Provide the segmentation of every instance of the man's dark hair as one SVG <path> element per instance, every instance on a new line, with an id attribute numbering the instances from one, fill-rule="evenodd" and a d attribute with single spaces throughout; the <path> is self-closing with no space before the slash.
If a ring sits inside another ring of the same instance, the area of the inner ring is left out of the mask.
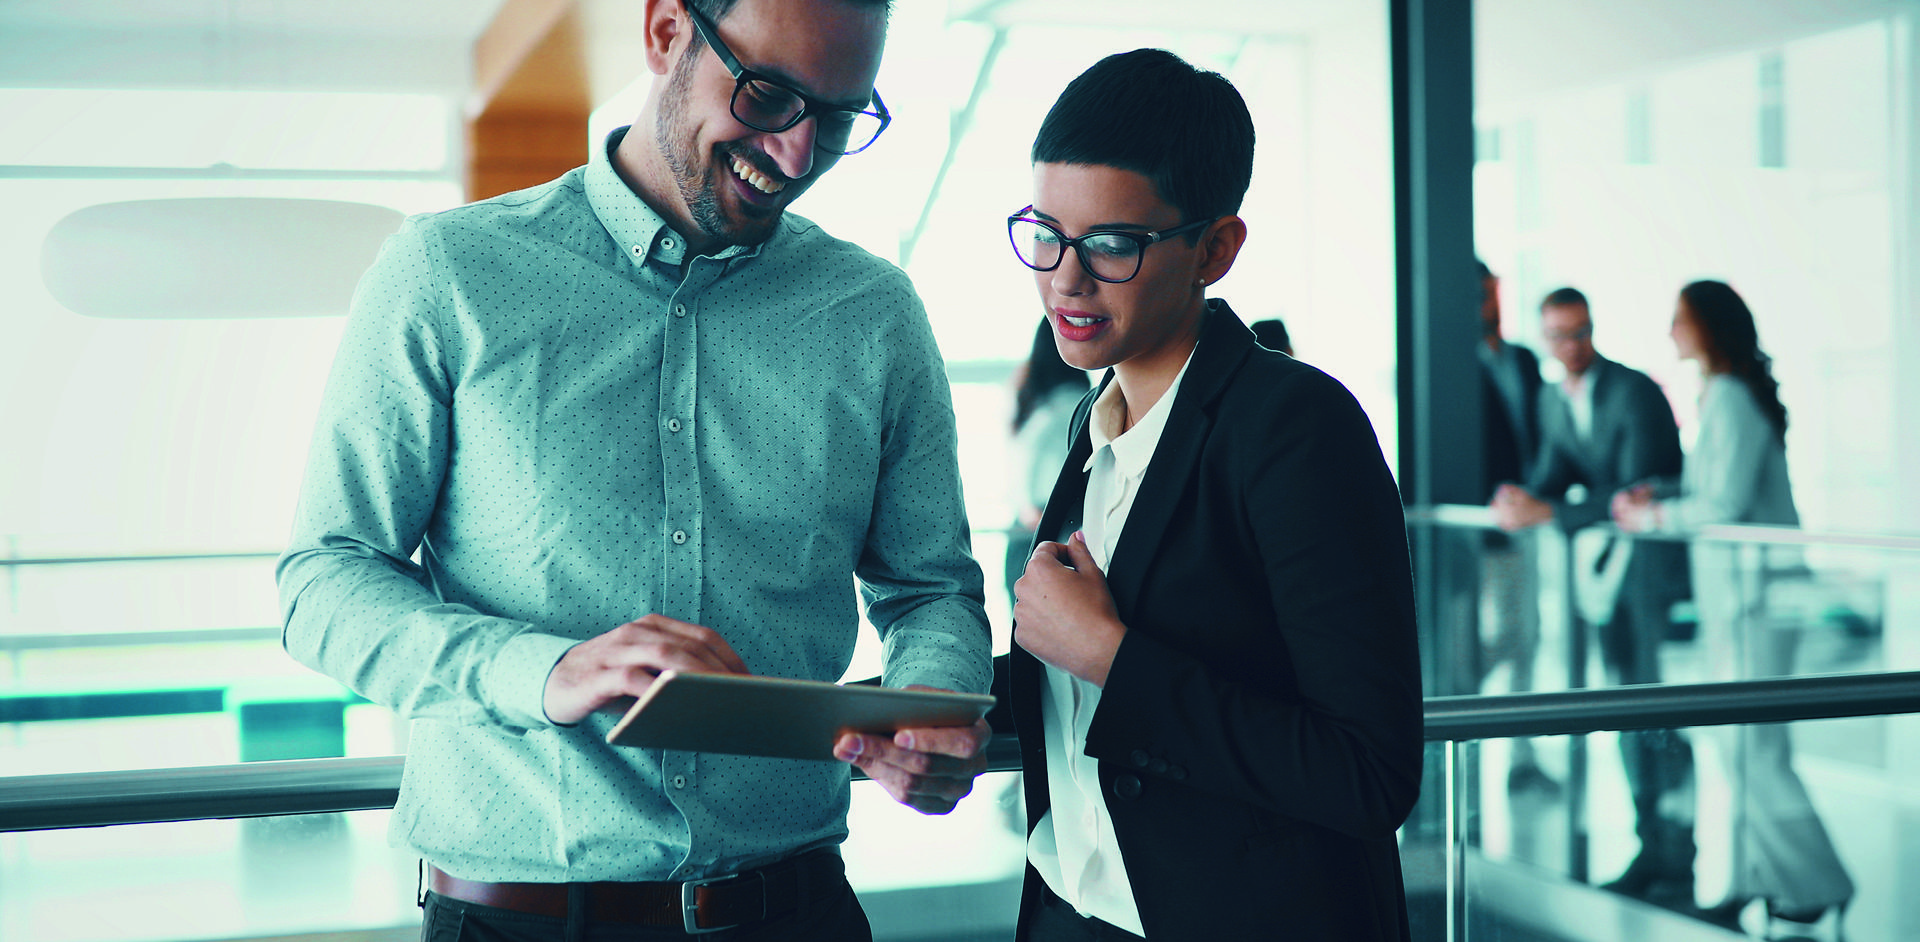
<path id="1" fill-rule="evenodd" d="M 717 23 L 733 9 L 739 0 L 683 0 L 683 2 L 690 3 L 711 20 Z M 877 6 L 884 6 L 890 15 L 893 0 L 845 0 L 851 2 Z"/>
<path id="2" fill-rule="evenodd" d="M 1283 321 L 1277 317 L 1252 322 L 1249 326 L 1258 344 L 1268 349 L 1292 355 L 1293 352 L 1289 333 Z"/>
<path id="3" fill-rule="evenodd" d="M 1145 175 L 1161 198 L 1178 209 L 1186 222 L 1237 213 L 1251 178 L 1254 138 L 1253 122 L 1243 99 L 1230 82 L 1218 73 L 1197 69 L 1168 51 L 1156 49 L 1141 49 L 1105 57 L 1075 79 L 1064 90 L 1043 121 L 1030 154 L 1032 162 L 1112 167 Z"/>
<path id="4" fill-rule="evenodd" d="M 1587 297 L 1577 289 L 1570 287 L 1562 287 L 1551 292 L 1543 299 L 1540 306 L 1543 310 L 1550 306 L 1571 306 L 1576 305 L 1590 309 Z"/>

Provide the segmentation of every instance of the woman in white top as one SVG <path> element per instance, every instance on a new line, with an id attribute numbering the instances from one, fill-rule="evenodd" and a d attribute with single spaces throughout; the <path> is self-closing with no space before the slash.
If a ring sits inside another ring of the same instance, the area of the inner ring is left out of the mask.
<path id="1" fill-rule="evenodd" d="M 1799 525 L 1784 452 L 1786 416 L 1749 308 L 1732 287 L 1718 281 L 1696 281 L 1681 290 L 1670 332 L 1680 358 L 1698 361 L 1704 376 L 1696 444 L 1686 457 L 1678 497 L 1660 500 L 1647 485 L 1616 494 L 1612 510 L 1617 525 L 1628 531 L 1690 532 L 1704 525 L 1726 523 Z M 1792 765 L 1788 726 L 1770 724 L 1750 726 L 1730 772 L 1745 793 L 1737 818 L 1733 880 L 1728 900 L 1706 912 L 1731 925 L 1750 902 L 1764 900 L 1769 918 L 1798 923 L 1820 922 L 1831 912 L 1834 934 L 1854 888 Z M 1768 624 L 1746 545 L 1695 541 L 1690 546 L 1695 595 L 1704 639 L 1724 650 L 1745 650 L 1746 671 L 1732 658 L 1711 658 L 1715 680 L 1790 673 L 1798 629 Z M 1773 546 L 1761 565 L 1773 571 L 1800 567 L 1797 553 Z"/>

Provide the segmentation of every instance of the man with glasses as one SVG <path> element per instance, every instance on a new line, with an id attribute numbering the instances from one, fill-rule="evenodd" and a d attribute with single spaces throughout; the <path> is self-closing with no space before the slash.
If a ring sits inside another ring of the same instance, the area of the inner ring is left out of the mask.
<path id="1" fill-rule="evenodd" d="M 413 720 L 408 764 L 390 833 L 423 858 L 424 938 L 579 939 L 612 931 L 637 939 L 712 932 L 715 939 L 861 939 L 871 934 L 838 858 L 849 800 L 849 765 L 610 746 L 604 737 L 621 712 L 665 670 L 736 672 L 833 682 L 848 669 L 862 604 L 885 645 L 884 683 L 980 692 L 990 684 L 990 638 L 960 496 L 953 415 L 943 367 L 920 301 L 899 270 L 785 210 L 842 156 L 866 150 L 891 120 L 875 88 L 888 12 L 883 0 L 645 0 L 645 60 L 657 78 L 639 119 L 598 146 L 590 163 L 547 184 L 407 222 L 362 281 L 326 394 L 291 543 L 279 569 L 289 653 Z M 898 800 L 927 814 L 950 811 L 984 767 L 985 724 L 840 738 L 835 754 L 864 770 Z"/>
<path id="2" fill-rule="evenodd" d="M 1659 646 L 1668 636 L 1672 603 L 1689 595 L 1688 562 L 1683 544 L 1654 541 L 1628 541 L 1591 526 L 1610 523 L 1610 503 L 1615 492 L 1655 478 L 1678 478 L 1683 460 L 1675 418 L 1663 391 L 1650 377 L 1596 353 L 1589 304 L 1583 292 L 1566 286 L 1549 293 L 1540 305 L 1543 342 L 1564 370 L 1564 380 L 1539 392 L 1540 452 L 1523 488 L 1510 483 L 1499 486 L 1490 504 L 1497 522 L 1509 532 L 1553 522 L 1572 537 L 1574 589 L 1585 619 L 1595 626 L 1604 663 L 1617 684 L 1660 683 Z M 1666 729 L 1623 732 L 1619 738 L 1635 811 L 1640 852 L 1608 889 L 1681 911 L 1693 910 L 1695 840 L 1693 835 L 1692 754 L 1685 737 Z"/>

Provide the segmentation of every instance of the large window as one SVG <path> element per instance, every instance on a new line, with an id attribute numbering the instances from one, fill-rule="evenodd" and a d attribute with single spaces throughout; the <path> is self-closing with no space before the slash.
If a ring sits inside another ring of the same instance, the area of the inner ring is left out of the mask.
<path id="1" fill-rule="evenodd" d="M 226 30 L 199 46 L 154 20 L 91 24 L 106 33 L 46 35 L 46 56 L 0 62 L 0 205 L 0 402 L 0 626 L 0 775 L 23 775 L 220 764 L 253 759 L 404 752 L 406 726 L 283 655 L 271 566 L 286 536 L 322 387 L 343 324 L 344 300 L 328 317 L 82 316 L 64 306 L 42 279 L 47 236 L 74 212 L 110 202 L 241 197 L 352 201 L 413 214 L 460 203 L 459 91 L 421 92 L 420 71 L 452 62 L 444 83 L 464 80 L 444 49 L 418 56 L 394 35 L 371 47 L 379 69 L 402 69 L 406 91 L 379 91 L 379 77 L 343 67 L 345 43 L 315 22 L 252 36 L 227 11 Z M 1001 220 L 1030 199 L 1028 146 L 1045 110 L 1070 78 L 1104 54 L 1160 46 L 1229 76 L 1249 100 L 1259 132 L 1255 178 L 1243 212 L 1253 235 L 1219 292 L 1247 319 L 1284 318 L 1299 356 L 1342 379 L 1365 405 L 1394 460 L 1392 207 L 1385 6 L 1336 2 L 1295 5 L 1204 3 L 1171 20 L 1161 5 L 960 4 L 898 3 L 880 84 L 897 119 L 876 148 L 845 161 L 796 210 L 907 270 L 923 295 L 952 378 L 967 499 L 999 650 L 1009 643 L 1009 605 L 999 574 L 1013 507 L 1009 481 L 1010 380 L 1040 314 L 1029 273 L 1012 258 Z M 379 929 L 409 918 L 410 864 L 384 848 L 384 813 L 0 835 L 0 937 L 156 939 Z M 953 818 L 921 819 L 869 787 L 856 788 L 849 870 L 884 936 L 915 936 L 930 918 L 921 887 L 949 884 L 947 928 L 993 938 L 1011 918 L 1021 864 L 1016 777 L 989 776 Z M 645 81 L 597 111 L 580 154 L 638 113 Z M 152 905 L 137 921 L 105 909 L 74 923 L 100 892 Z M 212 878 L 166 879 L 152 872 L 181 857 L 209 866 Z M 878 645 L 864 633 L 850 676 L 878 672 Z M 152 48 L 153 85 L 113 57 Z M 107 255 L 91 261 L 95 278 L 121 278 L 130 267 Z M 418 28 L 405 12 L 342 11 Z M 53 53 L 98 65 L 84 76 Z M 900 848 L 942 846 L 936 858 Z"/>

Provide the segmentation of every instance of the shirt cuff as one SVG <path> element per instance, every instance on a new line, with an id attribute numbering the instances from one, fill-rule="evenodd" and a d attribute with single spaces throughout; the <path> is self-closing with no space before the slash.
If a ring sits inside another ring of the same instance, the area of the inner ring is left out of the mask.
<path id="1" fill-rule="evenodd" d="M 490 666 L 488 689 L 494 693 L 489 697 L 496 713 L 507 723 L 528 729 L 559 725 L 547 718 L 544 709 L 544 693 L 547 680 L 554 666 L 578 641 L 574 639 L 528 630 L 517 635 L 507 642 Z"/>

